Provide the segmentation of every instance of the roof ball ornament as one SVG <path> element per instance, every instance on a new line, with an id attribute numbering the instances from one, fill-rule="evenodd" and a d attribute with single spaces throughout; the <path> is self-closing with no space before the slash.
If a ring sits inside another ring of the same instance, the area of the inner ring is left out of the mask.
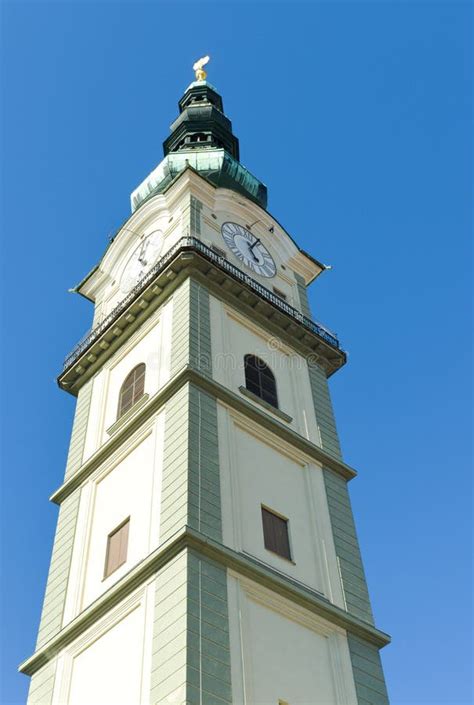
<path id="1" fill-rule="evenodd" d="M 195 71 L 196 81 L 203 81 L 207 78 L 207 74 L 203 67 L 209 62 L 210 58 L 209 56 L 205 56 L 196 61 L 193 66 L 193 70 Z"/>

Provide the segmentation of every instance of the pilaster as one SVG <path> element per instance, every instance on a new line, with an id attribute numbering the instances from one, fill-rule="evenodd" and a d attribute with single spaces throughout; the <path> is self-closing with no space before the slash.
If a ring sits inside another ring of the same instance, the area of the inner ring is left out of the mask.
<path id="1" fill-rule="evenodd" d="M 298 294 L 299 298 L 301 311 L 306 318 L 312 319 L 312 316 L 307 293 L 306 285 L 304 279 L 301 275 L 294 271 L 294 276 L 296 281 Z"/>
<path id="2" fill-rule="evenodd" d="M 56 532 L 52 554 L 37 642 L 36 648 L 38 649 L 45 645 L 51 637 L 55 636 L 61 629 L 72 555 L 80 496 L 80 488 L 78 488 L 64 500 L 60 507 Z"/>
<path id="3" fill-rule="evenodd" d="M 377 647 L 349 633 L 348 636 L 348 642 L 352 665 L 355 685 L 359 705 L 389 705 L 389 701 L 379 652 Z"/>
<path id="4" fill-rule="evenodd" d="M 30 705 L 51 705 L 53 696 L 56 671 L 56 659 L 52 659 L 33 675 L 31 678 L 27 703 Z"/>
<path id="5" fill-rule="evenodd" d="M 226 569 L 213 561 L 187 549 L 165 566 L 156 579 L 156 596 L 153 643 L 153 657 L 150 701 L 152 705 L 163 705 L 171 702 L 177 705 L 224 705 L 232 702 Z"/>
<path id="6" fill-rule="evenodd" d="M 187 278 L 175 292 L 173 297 L 172 350 L 171 375 L 175 374 L 184 367 L 188 366 L 200 371 L 210 377 L 212 372 L 210 324 L 209 301 L 209 291 L 193 278 Z"/>
<path id="7" fill-rule="evenodd" d="M 341 460 L 342 456 L 330 395 L 325 371 L 317 364 L 308 358 L 308 369 L 311 389 L 318 428 L 323 450 Z"/>
<path id="8" fill-rule="evenodd" d="M 336 551 L 347 610 L 361 619 L 373 624 L 373 618 L 363 565 L 357 538 L 348 490 L 346 481 L 330 470 L 324 468 L 324 479 L 335 547 Z"/>
<path id="9" fill-rule="evenodd" d="M 93 383 L 93 379 L 90 379 L 79 391 L 77 398 L 76 407 L 65 473 L 65 480 L 69 479 L 81 465 L 83 456 L 89 413 Z"/>

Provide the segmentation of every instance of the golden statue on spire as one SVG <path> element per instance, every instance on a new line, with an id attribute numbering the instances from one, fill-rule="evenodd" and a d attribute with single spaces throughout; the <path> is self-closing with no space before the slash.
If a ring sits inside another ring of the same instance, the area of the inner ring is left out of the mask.
<path id="1" fill-rule="evenodd" d="M 205 56 L 196 61 L 193 66 L 193 70 L 195 71 L 196 81 L 203 81 L 207 78 L 207 74 L 203 67 L 209 62 L 210 58 L 209 56 Z"/>

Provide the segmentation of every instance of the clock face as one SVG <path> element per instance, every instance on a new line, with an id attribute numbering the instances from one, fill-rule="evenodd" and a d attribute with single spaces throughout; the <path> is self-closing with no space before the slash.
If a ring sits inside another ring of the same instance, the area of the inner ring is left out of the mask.
<path id="1" fill-rule="evenodd" d="M 163 244 L 163 235 L 161 230 L 155 230 L 143 238 L 143 239 L 133 252 L 126 265 L 122 275 L 120 287 L 121 292 L 128 293 L 150 269 L 156 261 L 161 251 Z"/>
<path id="2" fill-rule="evenodd" d="M 222 226 L 221 230 L 223 238 L 229 248 L 246 266 L 254 271 L 258 274 L 265 277 L 273 277 L 276 273 L 276 266 L 272 257 L 264 245 L 249 230 L 238 224 L 231 222 L 225 222 Z"/>

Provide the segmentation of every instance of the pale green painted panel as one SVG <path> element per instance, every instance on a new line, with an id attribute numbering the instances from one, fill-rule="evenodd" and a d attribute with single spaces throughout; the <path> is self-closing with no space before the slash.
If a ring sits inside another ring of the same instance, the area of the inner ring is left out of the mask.
<path id="1" fill-rule="evenodd" d="M 348 611 L 365 621 L 373 624 L 373 618 L 357 536 L 346 481 L 329 470 L 324 469 L 324 478 L 328 503 L 328 508 L 333 528 L 333 535 L 336 552 L 339 562 L 342 582 Z"/>
<path id="2" fill-rule="evenodd" d="M 188 588 L 188 620 L 189 632 L 188 655 L 188 702 L 193 704 L 219 702 L 223 705 L 232 701 L 231 688 L 230 655 L 227 595 L 227 578 L 225 568 L 193 552 L 190 552 L 188 566 L 189 571 Z"/>
<path id="3" fill-rule="evenodd" d="M 186 660 L 183 656 L 183 636 L 186 632 L 187 576 L 187 554 L 183 552 L 164 567 L 157 575 L 156 584 L 153 636 L 153 649 L 150 699 L 150 703 L 154 705 L 163 702 L 178 688 L 186 683 Z M 185 702 L 185 697 L 174 702 L 178 705 Z"/>
<path id="4" fill-rule="evenodd" d="M 175 292 L 173 296 L 173 314 L 171 352 L 171 369 L 173 374 L 188 365 L 211 377 L 212 366 L 211 347 L 209 291 L 198 282 L 192 279 L 187 279 Z"/>
<path id="5" fill-rule="evenodd" d="M 294 274 L 297 285 L 298 294 L 300 302 L 300 308 L 303 314 L 307 317 L 311 319 L 312 317 L 308 298 L 307 289 L 304 278 L 295 272 Z"/>
<path id="6" fill-rule="evenodd" d="M 231 704 L 231 680 L 226 569 L 193 552 L 185 551 L 161 570 L 156 579 L 156 589 L 151 684 L 151 704 L 158 705 L 170 699 L 177 705 L 219 702 L 223 705 Z"/>
<path id="7" fill-rule="evenodd" d="M 31 677 L 27 705 L 51 705 L 53 694 L 56 670 L 56 658 L 45 665 Z"/>
<path id="8" fill-rule="evenodd" d="M 199 283 L 194 280 L 190 280 L 190 359 L 189 363 L 193 368 L 210 377 L 212 374 L 212 363 L 210 321 L 210 306 L 209 293 L 207 289 Z"/>
<path id="9" fill-rule="evenodd" d="M 160 541 L 163 542 L 170 538 L 175 532 L 186 525 L 188 506 L 188 459 L 189 455 L 188 442 L 189 388 L 186 384 L 167 402 L 165 414 L 163 481 L 161 502 Z"/>
<path id="10" fill-rule="evenodd" d="M 189 310 L 190 288 L 190 280 L 186 279 L 183 283 L 173 294 L 173 310 L 172 327 L 171 350 L 171 373 L 175 374 L 189 363 L 189 347 L 190 343 L 189 336 Z"/>
<path id="11" fill-rule="evenodd" d="M 208 534 L 212 538 L 220 541 L 222 537 L 220 494 L 220 483 L 218 455 L 217 405 L 215 398 L 191 385 L 190 390 L 190 398 L 191 412 L 189 416 L 189 429 L 190 435 L 194 440 L 190 445 L 189 477 L 193 490 L 189 495 L 189 525 L 198 530 Z M 204 476 L 205 482 L 213 485 L 215 492 L 214 496 L 209 496 L 202 481 Z"/>
<path id="12" fill-rule="evenodd" d="M 328 507 L 332 525 L 334 542 L 338 558 L 346 603 L 348 611 L 360 618 L 373 624 L 373 617 L 353 517 L 346 481 L 331 471 L 325 469 L 324 476 Z M 323 370 L 316 363 L 308 362 L 308 367 L 316 418 L 320 432 L 322 449 L 339 459 L 342 458 L 326 376 Z"/>
<path id="13" fill-rule="evenodd" d="M 389 701 L 379 652 L 376 647 L 351 634 L 348 634 L 348 643 L 352 664 L 355 684 L 359 705 L 389 705 Z"/>
<path id="14" fill-rule="evenodd" d="M 79 391 L 76 404 L 76 408 L 68 455 L 65 474 L 65 479 L 71 477 L 79 468 L 82 462 L 91 399 L 93 383 L 93 379 L 90 379 Z"/>
<path id="15" fill-rule="evenodd" d="M 222 540 L 222 531 L 218 453 L 217 407 L 215 399 L 192 385 L 186 385 L 167 403 L 165 421 L 164 463 L 161 508 L 161 542 L 165 541 L 187 524 L 217 540 Z"/>
<path id="16" fill-rule="evenodd" d="M 37 648 L 41 647 L 51 638 L 61 630 L 69 574 L 80 496 L 80 487 L 65 499 L 60 508 L 54 544 L 45 594 L 37 642 Z"/>
<path id="17" fill-rule="evenodd" d="M 322 449 L 339 459 L 343 458 L 342 457 L 332 406 L 325 372 L 314 362 L 308 361 L 308 369 L 316 419 L 319 428 L 321 439 Z"/>

